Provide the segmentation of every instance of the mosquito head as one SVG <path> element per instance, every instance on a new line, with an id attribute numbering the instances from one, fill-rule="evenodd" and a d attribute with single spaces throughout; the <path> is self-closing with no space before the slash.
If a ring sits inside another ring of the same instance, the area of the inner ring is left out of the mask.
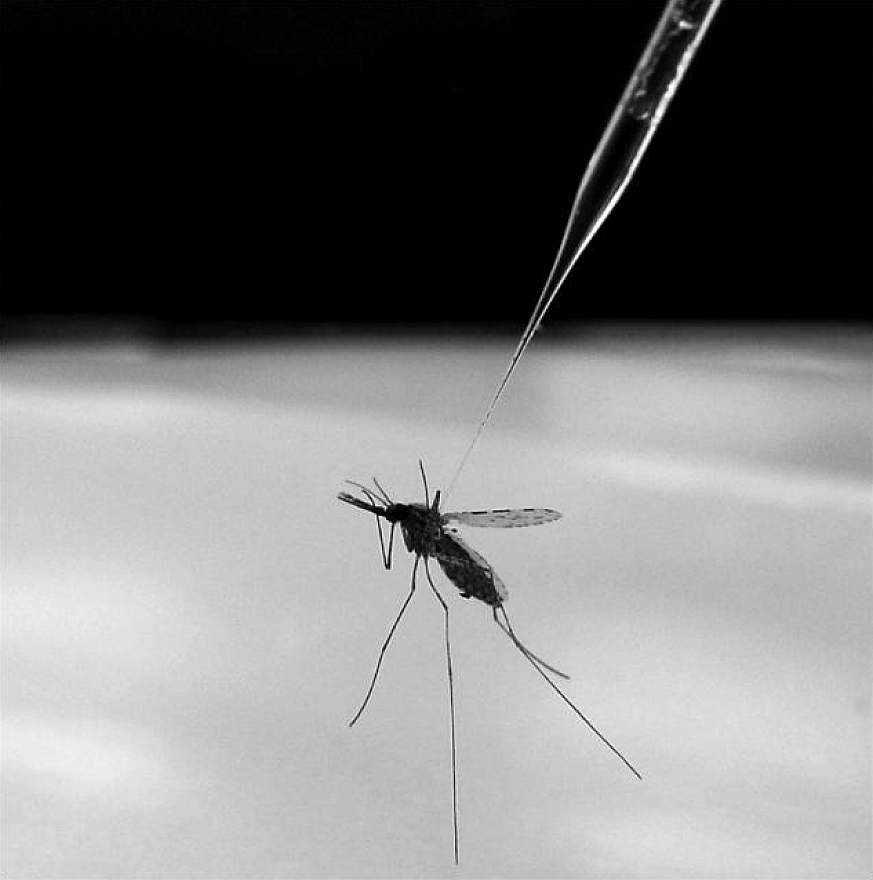
<path id="1" fill-rule="evenodd" d="M 393 503 L 385 508 L 384 516 L 389 522 L 394 523 L 400 522 L 408 517 L 410 509 L 408 505 L 400 503 Z"/>

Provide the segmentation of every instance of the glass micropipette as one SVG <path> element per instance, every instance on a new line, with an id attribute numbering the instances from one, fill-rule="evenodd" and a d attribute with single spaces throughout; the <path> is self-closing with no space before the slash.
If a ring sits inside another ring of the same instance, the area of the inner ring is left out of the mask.
<path id="1" fill-rule="evenodd" d="M 463 456 L 443 497 L 447 498 L 491 417 L 514 371 L 540 325 L 547 310 L 578 259 L 624 192 L 666 111 L 722 0 L 669 0 L 647 44 L 590 160 L 577 191 L 561 244 L 546 283 L 506 370 L 469 446 Z"/>

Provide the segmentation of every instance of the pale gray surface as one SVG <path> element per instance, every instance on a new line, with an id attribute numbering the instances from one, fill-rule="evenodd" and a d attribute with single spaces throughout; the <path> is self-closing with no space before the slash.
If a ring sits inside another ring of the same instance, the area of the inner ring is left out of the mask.
<path id="1" fill-rule="evenodd" d="M 452 615 L 460 767 L 461 868 L 452 866 L 448 730 L 441 611 L 427 589 L 420 590 L 390 650 L 372 704 L 355 730 L 345 727 L 365 690 L 380 645 L 407 589 L 411 558 L 399 551 L 394 572 L 381 570 L 372 518 L 334 500 L 344 476 L 366 481 L 374 472 L 400 501 L 420 497 L 415 460 L 424 457 L 433 484 L 445 486 L 508 356 L 508 343 L 360 340 L 164 353 L 136 350 L 7 353 L 3 397 L 3 877 L 8 878 L 245 878 L 396 876 L 861 878 L 870 876 L 871 610 L 869 362 L 864 339 L 833 333 L 824 341 L 782 336 L 654 340 L 605 334 L 552 346 L 538 339 L 447 507 L 551 506 L 565 518 L 540 529 L 466 532 L 509 585 L 512 623 L 533 649 L 574 674 L 567 690 L 642 771 L 640 784 L 570 714 L 493 625 L 485 605 L 462 601 L 440 575 Z"/>

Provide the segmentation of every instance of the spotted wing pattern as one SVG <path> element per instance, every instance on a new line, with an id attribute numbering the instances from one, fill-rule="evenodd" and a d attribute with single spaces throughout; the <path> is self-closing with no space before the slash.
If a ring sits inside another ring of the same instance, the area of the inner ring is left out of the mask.
<path id="1" fill-rule="evenodd" d="M 444 531 L 437 542 L 433 554 L 449 580 L 457 587 L 465 598 L 474 597 L 492 606 L 498 606 L 508 598 L 508 592 L 504 584 L 485 559 L 471 547 L 454 531 Z"/>
<path id="2" fill-rule="evenodd" d="M 510 528 L 532 526 L 554 521 L 561 517 L 561 513 L 551 509 L 535 508 L 520 508 L 516 509 L 498 509 L 475 511 L 451 512 L 442 515 L 443 523 L 457 523 L 468 526 L 479 527 Z"/>

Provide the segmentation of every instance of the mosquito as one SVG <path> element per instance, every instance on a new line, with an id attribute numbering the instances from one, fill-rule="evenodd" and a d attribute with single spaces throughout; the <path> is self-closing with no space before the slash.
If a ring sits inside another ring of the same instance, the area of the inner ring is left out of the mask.
<path id="1" fill-rule="evenodd" d="M 364 711 L 373 692 L 388 645 L 415 592 L 418 567 L 423 564 L 428 584 L 443 609 L 450 711 L 454 858 L 458 864 L 458 825 L 457 770 L 453 678 L 450 644 L 448 606 L 434 583 L 429 566 L 429 559 L 435 558 L 448 579 L 457 587 L 463 598 L 475 598 L 490 606 L 494 621 L 526 659 L 558 695 L 587 726 L 623 763 L 640 780 L 641 775 L 622 753 L 612 744 L 562 691 L 547 673 L 566 680 L 568 676 L 536 655 L 519 640 L 507 616 L 504 604 L 509 596 L 505 585 L 487 561 L 463 540 L 457 526 L 509 528 L 538 525 L 558 520 L 562 515 L 555 510 L 539 508 L 499 509 L 441 513 L 439 509 L 441 492 L 437 489 L 431 502 L 423 462 L 418 462 L 424 489 L 424 503 L 395 503 L 374 476 L 372 489 L 350 480 L 346 481 L 362 493 L 362 498 L 344 491 L 338 494 L 338 499 L 375 515 L 383 564 L 386 570 L 391 569 L 395 528 L 399 524 L 406 549 L 414 555 L 410 588 L 381 648 L 374 672 L 362 703 L 348 725 L 353 727 Z M 382 518 L 389 524 L 387 550 Z"/>

